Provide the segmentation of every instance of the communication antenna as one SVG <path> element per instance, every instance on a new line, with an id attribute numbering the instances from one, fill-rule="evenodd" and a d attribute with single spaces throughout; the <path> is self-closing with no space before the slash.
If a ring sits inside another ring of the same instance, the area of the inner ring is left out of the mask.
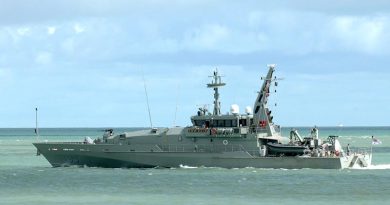
<path id="1" fill-rule="evenodd" d="M 180 91 L 180 86 L 178 85 L 177 89 L 176 104 L 175 113 L 174 117 L 174 121 L 173 125 L 175 128 L 176 124 L 177 115 L 178 107 L 178 103 Z"/>
<path id="2" fill-rule="evenodd" d="M 39 136 L 38 121 L 38 109 L 36 106 L 35 110 L 36 124 L 35 132 L 37 141 L 39 141 Z"/>
<path id="3" fill-rule="evenodd" d="M 144 87 L 146 98 L 148 111 L 150 124 L 151 129 L 153 129 L 153 126 L 152 121 L 150 108 L 149 103 L 148 95 L 146 85 L 146 83 L 143 72 L 142 74 L 143 81 L 144 83 Z"/>

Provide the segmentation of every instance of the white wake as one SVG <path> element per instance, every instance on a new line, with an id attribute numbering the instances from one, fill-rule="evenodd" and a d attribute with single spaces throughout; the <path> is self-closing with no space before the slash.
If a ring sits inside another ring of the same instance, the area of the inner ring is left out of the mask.
<path id="1" fill-rule="evenodd" d="M 390 164 L 378 164 L 376 165 L 370 165 L 367 167 L 353 168 L 351 169 L 367 170 L 381 170 L 390 169 Z"/>
<path id="2" fill-rule="evenodd" d="M 178 167 L 185 169 L 195 169 L 199 167 L 194 167 L 180 164 L 180 166 Z"/>
<path id="3" fill-rule="evenodd" d="M 369 169 L 390 169 L 390 164 L 379 164 L 377 165 L 371 165 L 368 167 L 366 168 Z"/>

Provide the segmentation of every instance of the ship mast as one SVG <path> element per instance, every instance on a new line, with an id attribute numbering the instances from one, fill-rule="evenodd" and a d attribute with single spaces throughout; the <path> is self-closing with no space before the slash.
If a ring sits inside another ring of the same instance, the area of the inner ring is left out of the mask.
<path id="1" fill-rule="evenodd" d="M 226 85 L 226 84 L 221 81 L 222 76 L 218 75 L 218 70 L 216 69 L 213 74 L 213 76 L 208 76 L 212 78 L 213 78 L 212 82 L 208 84 L 207 85 L 208 88 L 213 88 L 214 90 L 214 106 L 213 115 L 217 115 L 217 116 L 221 114 L 220 110 L 221 104 L 219 100 L 219 87 L 222 87 Z"/>

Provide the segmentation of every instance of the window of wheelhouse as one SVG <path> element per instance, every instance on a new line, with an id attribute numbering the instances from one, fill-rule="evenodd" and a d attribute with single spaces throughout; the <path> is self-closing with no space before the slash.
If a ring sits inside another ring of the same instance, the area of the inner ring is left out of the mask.
<path id="1" fill-rule="evenodd" d="M 225 121 L 223 120 L 218 120 L 218 127 L 225 127 Z"/>
<path id="2" fill-rule="evenodd" d="M 211 123 L 212 127 L 237 127 L 237 120 L 235 119 L 233 120 L 213 120 Z"/>
<path id="3" fill-rule="evenodd" d="M 200 126 L 201 127 L 205 126 L 205 121 L 203 120 L 195 120 L 195 126 Z"/>
<path id="4" fill-rule="evenodd" d="M 232 127 L 237 127 L 237 120 L 235 119 L 236 120 L 232 120 Z"/>
<path id="5" fill-rule="evenodd" d="M 218 120 L 213 120 L 211 123 L 212 127 L 217 127 L 218 126 L 217 122 L 218 124 Z"/>
<path id="6" fill-rule="evenodd" d="M 240 126 L 247 126 L 247 120 L 245 119 L 240 119 L 239 122 Z"/>
<path id="7" fill-rule="evenodd" d="M 232 120 L 225 120 L 225 126 L 228 127 L 232 127 Z"/>

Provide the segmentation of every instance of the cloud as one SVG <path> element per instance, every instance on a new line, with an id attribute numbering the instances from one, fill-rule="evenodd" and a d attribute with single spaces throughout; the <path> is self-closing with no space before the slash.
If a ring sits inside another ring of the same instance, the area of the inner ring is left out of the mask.
<path id="1" fill-rule="evenodd" d="M 5 68 L 0 68 L 0 78 L 3 79 L 7 78 L 10 74 L 10 70 Z"/>
<path id="2" fill-rule="evenodd" d="M 51 63 L 52 59 L 52 54 L 48 52 L 39 52 L 36 57 L 35 60 L 36 63 L 41 64 L 47 64 Z"/>
<path id="3" fill-rule="evenodd" d="M 0 89 L 6 88 L 10 86 L 12 83 L 14 78 L 14 74 L 10 68 L 1 68 L 0 66 Z"/>
<path id="4" fill-rule="evenodd" d="M 360 50 L 358 51 L 374 54 L 379 54 L 384 51 L 389 52 L 388 44 L 388 40 L 387 34 L 390 30 L 390 24 L 389 17 L 387 16 L 361 17 L 351 16 L 342 16 L 333 18 L 333 34 L 342 46 L 349 50 Z M 384 47 L 382 46 L 387 45 Z"/>
<path id="5" fill-rule="evenodd" d="M 390 55 L 390 51 L 388 41 L 385 34 L 388 33 L 390 26 L 389 13 L 370 15 L 341 15 L 316 12 L 299 12 L 292 10 L 282 10 L 280 11 L 254 11 L 248 14 L 248 24 L 252 30 L 258 29 L 264 31 L 266 41 L 264 50 L 273 50 L 292 55 L 304 55 L 312 53 L 328 53 L 332 52 L 343 53 L 343 52 L 364 53 L 379 55 Z"/>
<path id="6" fill-rule="evenodd" d="M 78 62 L 114 62 L 118 60 L 143 61 L 150 59 L 157 61 L 172 61 L 176 55 L 193 63 L 204 63 L 194 61 L 203 61 L 217 62 L 216 56 L 221 56 L 219 62 L 226 59 L 230 61 L 232 56 L 244 56 L 256 62 L 255 56 L 262 56 L 276 53 L 282 57 L 295 57 L 313 55 L 339 55 L 344 53 L 367 54 L 379 56 L 390 56 L 390 43 L 386 36 L 389 32 L 390 22 L 390 15 L 386 13 L 363 15 L 340 15 L 318 10 L 310 11 L 302 9 L 287 9 L 283 7 L 272 7 L 267 10 L 253 2 L 249 5 L 225 4 L 221 7 L 228 8 L 239 7 L 234 15 L 229 15 L 223 8 L 213 11 L 210 7 L 202 8 L 203 2 L 185 4 L 180 3 L 169 9 L 177 9 L 184 8 L 188 9 L 180 12 L 167 12 L 173 10 L 154 12 L 157 5 L 146 8 L 141 8 L 135 13 L 123 13 L 119 16 L 111 14 L 122 5 L 116 2 L 113 6 L 98 9 L 101 5 L 95 5 L 89 10 L 85 8 L 86 16 L 79 16 L 57 21 L 43 21 L 18 25 L 0 27 L 0 42 L 2 49 L 8 51 L 6 55 L 13 56 L 6 59 L 10 65 L 12 60 L 20 63 L 22 59 L 34 61 L 38 52 L 45 51 L 52 53 L 56 60 Z M 66 5 L 79 8 L 76 4 L 62 2 Z M 107 14 L 94 16 L 90 13 L 97 13 Z M 128 7 L 130 3 L 121 2 Z M 186 18 L 177 18 L 184 15 Z M 180 61 L 177 57 L 175 61 Z M 47 35 L 51 36 L 48 40 Z"/>
<path id="7" fill-rule="evenodd" d="M 80 25 L 81 24 L 76 23 L 73 28 L 74 32 L 77 34 L 81 33 L 85 31 L 85 28 Z"/>
<path id="8" fill-rule="evenodd" d="M 288 113 L 284 124 L 295 121 L 287 116 L 300 116 L 299 113 L 291 114 L 291 106 L 300 112 L 306 109 L 310 114 L 329 107 L 329 102 L 334 103 L 347 96 L 354 100 L 352 104 L 356 107 L 366 107 L 369 101 L 359 105 L 362 90 L 374 99 L 376 95 L 383 97 L 387 90 L 380 88 L 367 91 L 365 80 L 375 78 L 380 87 L 389 87 L 387 80 L 374 72 L 388 73 L 387 67 L 390 54 L 390 41 L 386 34 L 390 33 L 390 15 L 387 1 L 365 2 L 335 1 L 331 3 L 320 0 L 314 4 L 307 1 L 249 1 L 243 2 L 207 1 L 124 1 L 60 0 L 56 1 L 42 0 L 39 7 L 21 0 L 0 0 L 0 68 L 0 80 L 9 79 L 13 76 L 18 76 L 18 85 L 8 86 L 7 99 L 41 105 L 48 107 L 51 123 L 59 118 L 54 114 L 61 108 L 70 109 L 64 112 L 80 113 L 83 123 L 92 119 L 91 125 L 104 123 L 95 119 L 105 119 L 114 125 L 132 126 L 128 123 L 128 116 L 142 116 L 146 114 L 138 108 L 145 107 L 141 73 L 144 72 L 155 114 L 159 125 L 165 125 L 167 112 L 174 112 L 177 85 L 180 84 L 183 101 L 180 114 L 183 124 L 188 123 L 188 118 L 196 109 L 196 104 L 212 103 L 212 92 L 204 88 L 211 70 L 217 66 L 229 84 L 221 91 L 224 111 L 228 110 L 229 104 L 237 103 L 242 107 L 252 103 L 260 85 L 259 76 L 265 73 L 265 64 L 277 63 L 286 78 L 281 84 L 279 101 L 286 106 L 282 113 Z M 15 111 L 27 104 L 3 102 L 0 107 L 12 106 Z M 314 121 L 313 116 L 305 116 L 306 122 Z M 134 125 L 147 125 L 147 117 L 144 124 L 133 120 Z M 114 117 L 110 113 L 117 113 L 126 117 Z M 69 121 L 58 126 L 72 125 L 73 121 Z M 370 70 L 361 76 L 356 72 Z M 136 108 L 128 112 L 129 104 Z M 48 104 L 47 95 L 53 100 Z M 380 102 L 375 102 L 376 107 L 380 107 Z M 75 117 L 63 113 L 64 117 Z M 332 117 L 322 120 L 329 122 Z M 39 69 L 48 66 L 52 69 Z M 5 120 L 13 114 L 8 113 Z M 95 116 L 94 110 L 100 110 Z"/>
<path id="9" fill-rule="evenodd" d="M 17 29 L 17 34 L 21 36 L 24 36 L 29 34 L 30 32 L 30 28 L 26 27 L 22 27 Z"/>
<path id="10" fill-rule="evenodd" d="M 51 26 L 47 27 L 47 34 L 49 35 L 53 35 L 56 31 L 57 28 L 54 26 Z"/>
<path id="11" fill-rule="evenodd" d="M 210 49 L 212 50 L 218 48 L 220 48 L 229 38 L 230 32 L 228 28 L 224 26 L 220 25 L 204 25 L 200 28 L 195 28 L 190 31 L 186 34 L 185 40 L 185 44 L 187 44 L 189 49 L 202 50 L 206 49 L 206 50 Z"/>

